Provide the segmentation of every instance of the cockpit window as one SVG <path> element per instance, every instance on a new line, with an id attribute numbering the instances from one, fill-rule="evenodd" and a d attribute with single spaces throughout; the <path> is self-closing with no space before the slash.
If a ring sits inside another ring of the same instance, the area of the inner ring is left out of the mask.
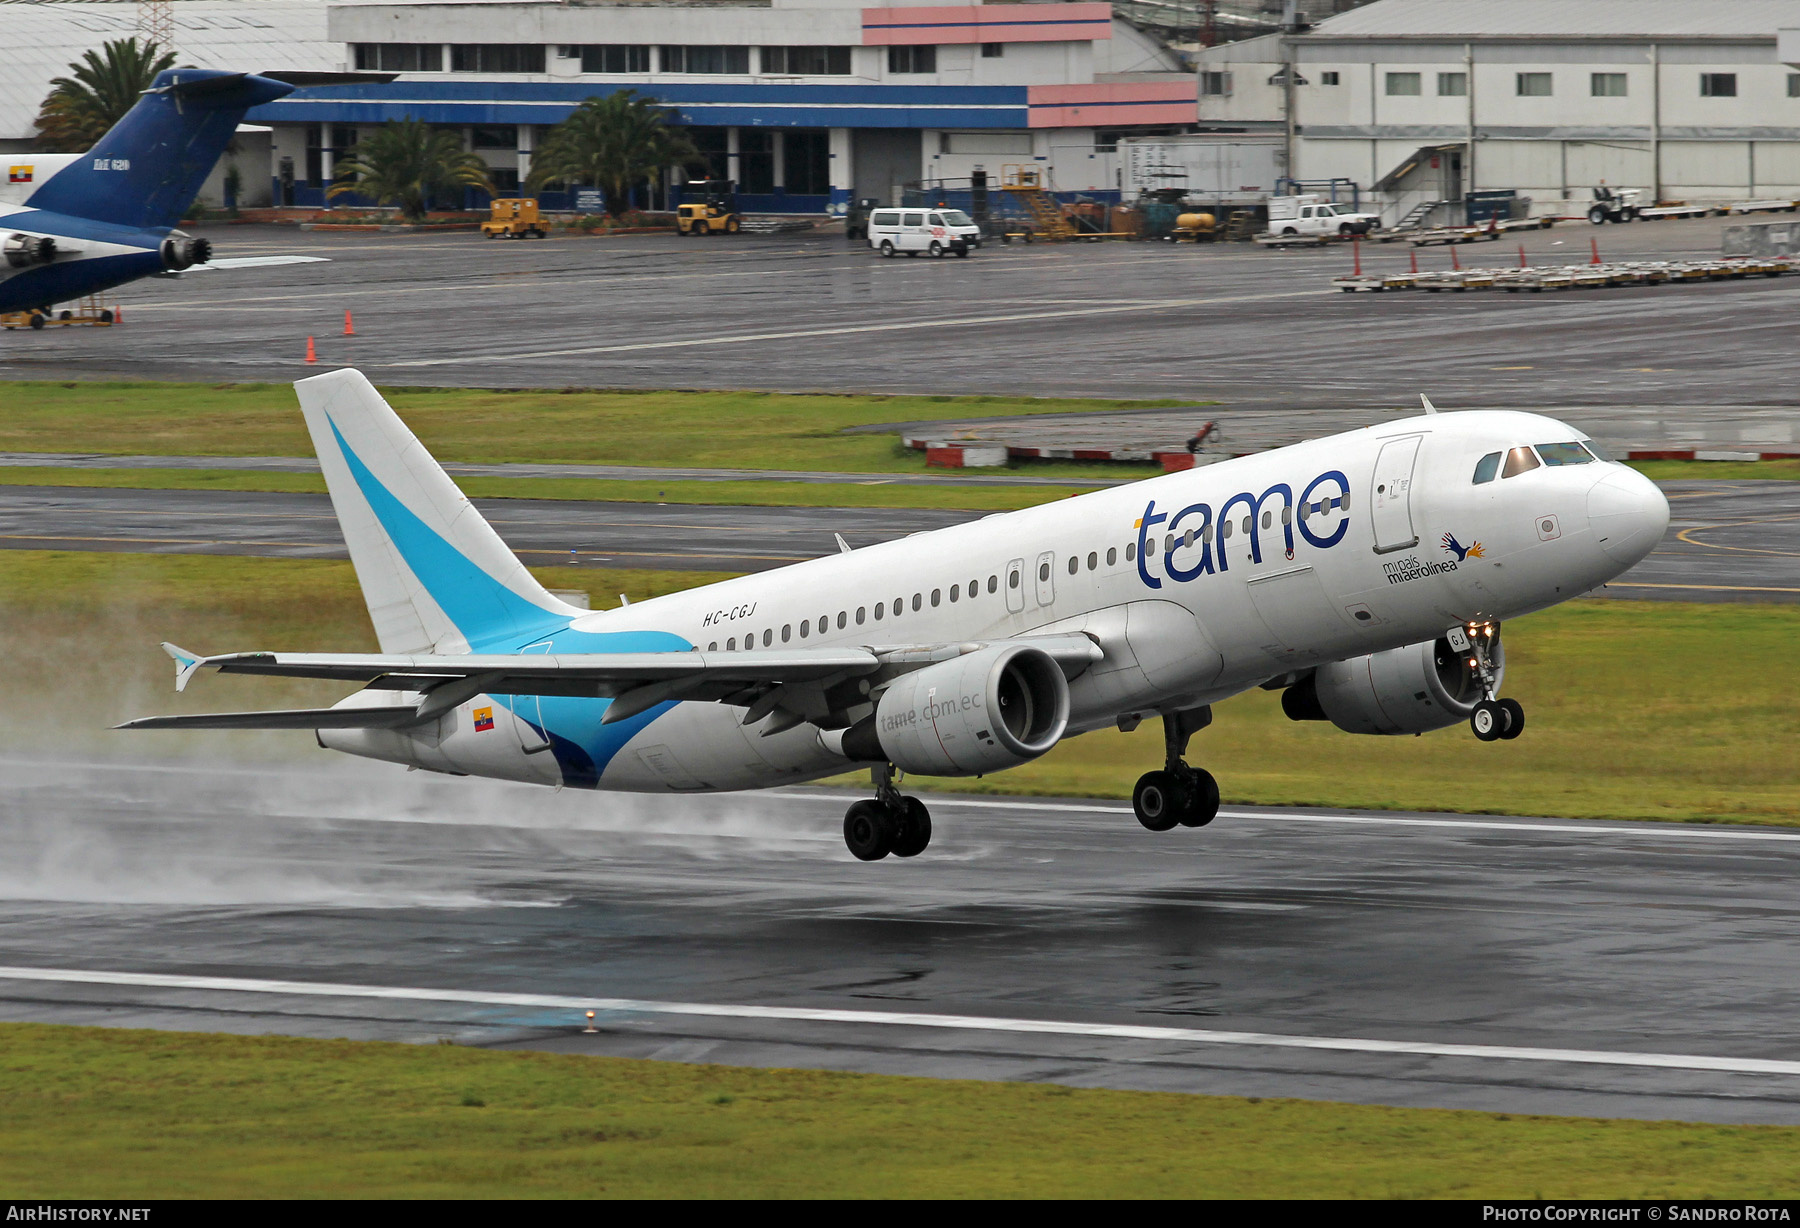
<path id="1" fill-rule="evenodd" d="M 1590 438 L 1585 438 L 1580 441 L 1583 447 L 1597 460 L 1606 463 L 1612 459 L 1603 448 Z"/>
<path id="2" fill-rule="evenodd" d="M 1595 459 L 1578 441 L 1537 445 L 1536 450 L 1543 463 L 1550 466 L 1574 465 L 1590 463 Z"/>
<path id="3" fill-rule="evenodd" d="M 1502 453 L 1496 452 L 1483 456 L 1478 462 L 1474 471 L 1472 484 L 1483 484 L 1493 481 L 1496 476 Z"/>
<path id="4" fill-rule="evenodd" d="M 1502 478 L 1510 478 L 1539 467 L 1540 462 L 1530 447 L 1515 447 L 1508 452 L 1502 474 Z"/>

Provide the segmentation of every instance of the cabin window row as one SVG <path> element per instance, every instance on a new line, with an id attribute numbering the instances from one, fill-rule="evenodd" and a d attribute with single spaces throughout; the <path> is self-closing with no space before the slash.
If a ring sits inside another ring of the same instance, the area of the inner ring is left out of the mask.
<path id="1" fill-rule="evenodd" d="M 839 630 L 902 615 L 907 608 L 907 598 L 897 597 L 890 602 L 879 602 L 872 606 L 840 611 L 835 615 L 835 627 Z M 935 609 L 946 602 L 953 603 L 975 599 L 982 590 L 983 582 L 978 578 L 963 584 L 952 585 L 948 590 L 934 588 L 928 595 L 922 592 L 912 594 L 911 609 L 918 612 L 928 602 Z M 779 631 L 780 643 L 790 643 L 796 638 L 806 640 L 814 634 L 826 635 L 833 626 L 832 615 L 821 615 L 815 620 L 803 620 L 798 624 L 784 624 Z M 773 627 L 763 629 L 760 634 L 760 647 L 773 647 L 777 633 Z M 752 632 L 742 637 L 742 650 L 758 647 L 758 633 Z M 999 592 L 999 575 L 990 575 L 984 583 L 988 594 Z M 737 637 L 728 637 L 724 642 L 725 651 L 738 651 L 740 642 Z M 720 651 L 720 642 L 708 643 L 708 651 Z M 1018 581 L 1016 575 L 1011 578 L 1015 587 Z"/>

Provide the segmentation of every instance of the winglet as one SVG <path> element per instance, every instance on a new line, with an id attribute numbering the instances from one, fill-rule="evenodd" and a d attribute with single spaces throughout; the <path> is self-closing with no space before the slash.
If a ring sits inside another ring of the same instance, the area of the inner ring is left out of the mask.
<path id="1" fill-rule="evenodd" d="M 1438 412 L 1436 408 L 1426 395 L 1421 392 L 1420 399 L 1425 413 L 1430 414 L 1435 414 Z"/>
<path id="2" fill-rule="evenodd" d="M 174 659 L 177 665 L 176 682 L 176 692 L 184 691 L 187 684 L 194 674 L 205 662 L 205 658 L 199 656 L 168 642 L 163 642 L 160 646 L 164 652 Z"/>
<path id="3" fill-rule="evenodd" d="M 834 537 L 841 553 L 847 554 L 852 552 L 852 548 L 847 543 L 840 533 L 834 533 Z"/>

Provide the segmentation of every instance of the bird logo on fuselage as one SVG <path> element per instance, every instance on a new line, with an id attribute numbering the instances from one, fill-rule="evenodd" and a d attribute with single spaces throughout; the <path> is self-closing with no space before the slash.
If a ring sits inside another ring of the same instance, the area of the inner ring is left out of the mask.
<path id="1" fill-rule="evenodd" d="M 1467 557 L 1484 558 L 1482 545 L 1478 540 L 1466 547 L 1460 544 L 1453 534 L 1446 532 L 1441 539 L 1443 548 L 1454 554 L 1459 563 Z"/>

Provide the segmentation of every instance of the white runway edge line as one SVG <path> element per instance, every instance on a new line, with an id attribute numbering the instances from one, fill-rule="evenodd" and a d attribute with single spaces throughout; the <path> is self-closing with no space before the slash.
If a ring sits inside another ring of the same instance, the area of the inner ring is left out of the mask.
<path id="1" fill-rule="evenodd" d="M 603 1012 L 921 1028 L 1342 1052 L 1673 1069 L 1800 1076 L 1800 1061 L 1642 1052 L 1458 1044 L 1206 1030 L 1152 1026 L 860 1010 L 693 1003 L 326 983 L 44 968 L 0 967 L 0 980 L 120 986 L 217 992 L 434 1002 Z"/>
<path id="2" fill-rule="evenodd" d="M 1318 296 L 1319 290 L 1265 294 L 1160 300 L 1082 308 L 1073 308 L 954 318 L 945 318 L 866 325 L 834 326 L 755 334 L 736 334 L 675 340 L 604 345 L 548 350 L 371 363 L 378 368 L 415 368 L 549 358 L 831 336 L 965 326 L 1128 313 L 1256 300 Z"/>

